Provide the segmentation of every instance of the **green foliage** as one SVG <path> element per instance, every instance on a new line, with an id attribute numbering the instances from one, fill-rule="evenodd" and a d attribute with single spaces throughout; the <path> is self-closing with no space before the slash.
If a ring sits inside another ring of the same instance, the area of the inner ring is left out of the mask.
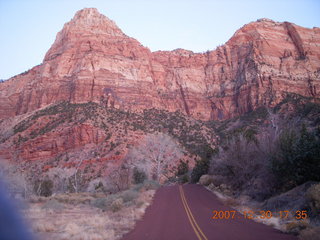
<path id="1" fill-rule="evenodd" d="M 38 111 L 31 116 L 20 122 L 14 128 L 14 134 L 23 133 L 16 141 L 16 145 L 52 131 L 62 125 L 68 124 L 73 125 L 85 122 L 89 120 L 97 127 L 103 129 L 106 135 L 105 140 L 109 141 L 110 151 L 117 150 L 118 143 L 114 140 L 110 141 L 116 132 L 123 137 L 133 131 L 140 131 L 147 133 L 163 132 L 175 138 L 189 153 L 203 157 L 203 149 L 211 149 L 211 144 L 208 139 L 214 138 L 215 133 L 205 126 L 204 122 L 188 118 L 180 112 L 169 112 L 164 110 L 150 109 L 146 109 L 141 113 L 128 112 L 118 109 L 107 109 L 96 103 L 91 102 L 79 104 L 73 104 L 69 102 L 61 102 Z M 33 129 L 30 131 L 25 131 L 29 129 Z"/>
<path id="2" fill-rule="evenodd" d="M 181 160 L 180 161 L 178 167 L 177 166 L 176 176 L 184 175 L 184 174 L 188 173 L 189 169 L 188 162 L 189 161 L 185 162 Z"/>
<path id="3" fill-rule="evenodd" d="M 134 168 L 133 173 L 133 180 L 135 184 L 139 184 L 144 182 L 147 178 L 147 177 L 145 172 L 137 168 Z"/>
<path id="4" fill-rule="evenodd" d="M 260 120 L 264 120 L 268 116 L 268 112 L 266 108 L 267 107 L 260 107 L 255 110 L 247 113 L 240 117 L 241 120 L 246 122 L 249 123 L 256 122 L 254 121 Z"/>
<path id="5" fill-rule="evenodd" d="M 184 183 L 188 183 L 190 180 L 189 175 L 187 174 L 183 174 L 185 175 L 180 175 L 178 179 L 179 183 L 184 184 Z"/>
<path id="6" fill-rule="evenodd" d="M 320 140 L 314 133 L 308 132 L 305 126 L 303 126 L 298 134 L 293 130 L 287 130 L 280 136 L 279 143 L 279 151 L 272 158 L 271 168 L 278 180 L 280 189 L 286 190 L 309 181 L 320 181 Z"/>
<path id="7" fill-rule="evenodd" d="M 209 160 L 207 157 L 206 159 L 202 159 L 196 162 L 196 164 L 193 170 L 192 169 L 191 178 L 191 182 L 193 183 L 197 183 L 202 175 L 207 174 L 209 169 Z"/>
<path id="8" fill-rule="evenodd" d="M 33 138 L 51 131 L 60 125 L 66 122 L 74 121 L 79 122 L 83 122 L 88 119 L 91 119 L 94 115 L 96 109 L 98 105 L 95 103 L 90 102 L 86 103 L 78 104 L 73 104 L 69 102 L 64 101 L 48 107 L 44 109 L 38 111 L 34 114 L 26 119 L 18 123 L 14 128 L 14 134 L 25 131 L 26 130 L 36 123 L 39 118 L 46 116 L 50 116 L 50 120 L 44 127 L 36 128 L 30 133 L 30 137 Z M 74 118 L 77 114 L 77 119 Z"/>
<path id="9" fill-rule="evenodd" d="M 204 147 L 199 154 L 199 155 L 201 158 L 201 160 L 197 161 L 195 166 L 192 171 L 191 176 L 191 182 L 194 183 L 198 182 L 201 176 L 208 173 L 209 169 L 210 163 L 211 158 L 218 153 L 218 149 L 213 149 L 210 147 Z"/>

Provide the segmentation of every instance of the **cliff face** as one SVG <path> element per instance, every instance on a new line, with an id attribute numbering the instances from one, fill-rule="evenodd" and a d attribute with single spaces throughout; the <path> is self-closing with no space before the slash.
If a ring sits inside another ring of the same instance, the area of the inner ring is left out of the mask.
<path id="1" fill-rule="evenodd" d="M 226 44 L 206 53 L 196 53 L 180 49 L 172 51 L 151 52 L 134 39 L 127 36 L 110 20 L 95 9 L 83 9 L 77 13 L 73 19 L 59 32 L 54 43 L 47 53 L 42 64 L 28 71 L 0 84 L 0 119 L 25 113 L 61 101 L 69 101 L 73 103 L 92 102 L 102 103 L 105 107 L 137 111 L 150 108 L 164 109 L 170 111 L 180 111 L 195 118 L 203 120 L 216 119 L 225 119 L 245 113 L 262 105 L 273 106 L 283 99 L 288 91 L 305 96 L 319 97 L 320 79 L 320 28 L 308 29 L 287 22 L 279 23 L 264 19 L 246 25 L 236 32 Z"/>

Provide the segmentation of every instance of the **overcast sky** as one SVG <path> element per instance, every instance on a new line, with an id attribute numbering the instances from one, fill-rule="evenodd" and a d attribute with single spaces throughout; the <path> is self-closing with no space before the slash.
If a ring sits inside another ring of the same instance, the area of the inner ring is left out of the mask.
<path id="1" fill-rule="evenodd" d="M 232 36 L 235 31 L 245 24 L 264 17 L 279 21 L 289 21 L 305 27 L 311 28 L 315 26 L 320 27 L 320 0 L 248 0 L 244 1 L 236 0 L 110 0 L 0 0 L 0 35 L 1 39 L 0 50 L 1 55 L 0 62 L 0 79 L 6 79 L 29 69 L 41 63 L 46 52 L 54 42 L 57 32 L 61 30 L 64 23 L 70 20 L 74 15 L 76 11 L 86 7 L 95 7 L 103 14 L 115 21 L 125 34 L 135 38 L 153 51 L 160 50 L 172 50 L 178 48 L 183 48 L 197 52 L 201 52 L 214 49 L 219 45 L 223 44 Z"/>

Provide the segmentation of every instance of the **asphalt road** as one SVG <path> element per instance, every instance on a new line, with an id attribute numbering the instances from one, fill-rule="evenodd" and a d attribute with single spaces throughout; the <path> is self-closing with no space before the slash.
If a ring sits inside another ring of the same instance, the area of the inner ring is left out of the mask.
<path id="1" fill-rule="evenodd" d="M 143 219 L 137 222 L 136 227 L 131 232 L 124 236 L 123 240 L 293 240 L 298 238 L 293 236 L 281 233 L 281 232 L 263 224 L 244 218 L 244 216 L 237 212 L 231 212 L 229 219 L 212 219 L 214 210 L 221 211 L 234 211 L 234 210 L 222 204 L 216 196 L 200 185 L 189 185 L 178 186 L 180 185 L 162 187 L 156 192 L 152 205 L 148 207 Z"/>

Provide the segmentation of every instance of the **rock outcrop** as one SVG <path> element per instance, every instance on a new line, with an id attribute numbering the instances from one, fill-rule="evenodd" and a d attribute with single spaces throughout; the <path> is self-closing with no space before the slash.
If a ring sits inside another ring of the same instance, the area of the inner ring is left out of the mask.
<path id="1" fill-rule="evenodd" d="M 185 114 L 201 120 L 217 119 L 222 120 L 248 112 L 262 105 L 273 106 L 283 99 L 288 91 L 305 96 L 319 97 L 320 81 L 320 28 L 307 29 L 288 22 L 280 23 L 265 19 L 250 23 L 239 29 L 226 44 L 206 53 L 195 53 L 181 49 L 170 51 L 151 52 L 148 48 L 144 47 L 136 40 L 127 36 L 117 27 L 115 23 L 99 13 L 96 9 L 84 9 L 77 12 L 75 16 L 58 34 L 54 43 L 45 56 L 43 63 L 22 74 L 16 76 L 0 84 L 0 119 L 16 116 L 61 101 L 69 101 L 73 103 L 94 102 L 104 104 L 106 107 L 137 111 L 150 108 L 164 109 L 170 111 L 180 111 Z"/>

